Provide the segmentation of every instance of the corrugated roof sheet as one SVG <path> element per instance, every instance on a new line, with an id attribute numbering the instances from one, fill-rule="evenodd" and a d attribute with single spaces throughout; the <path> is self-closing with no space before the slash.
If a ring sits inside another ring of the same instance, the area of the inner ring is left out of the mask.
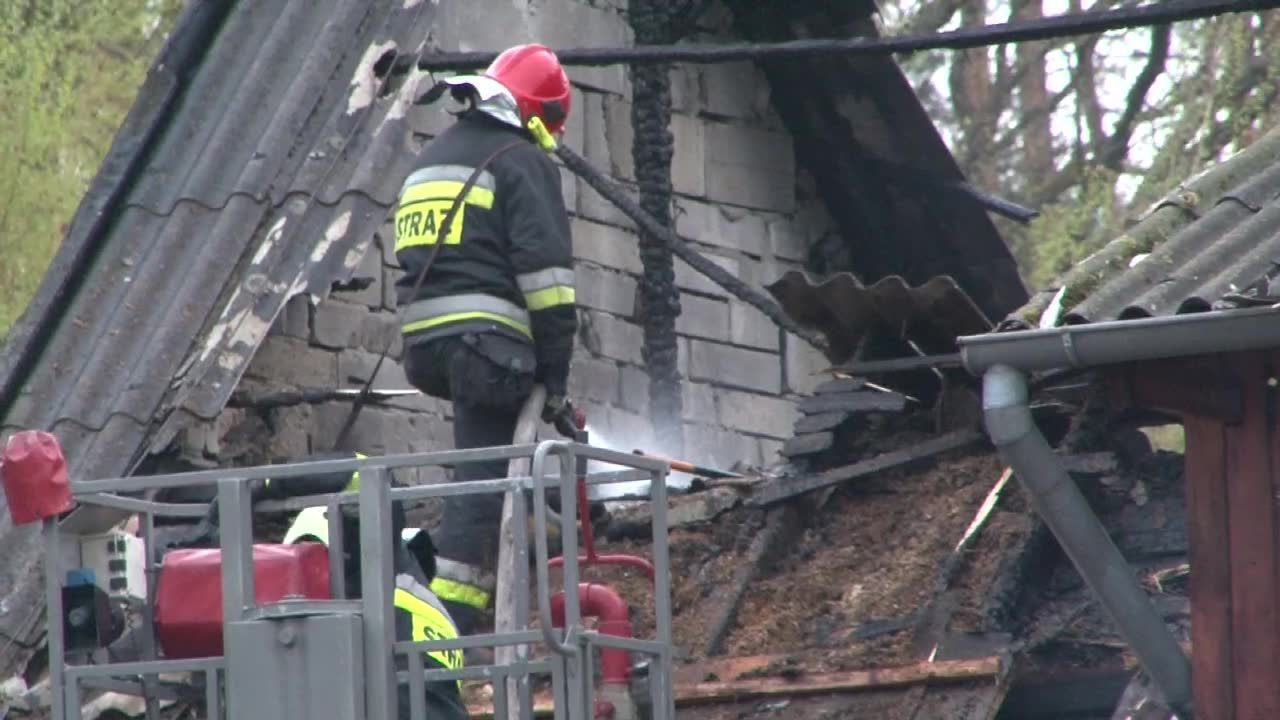
<path id="1" fill-rule="evenodd" d="M 296 293 L 325 296 L 334 282 L 351 280 L 377 226 L 383 222 L 413 155 L 406 115 L 417 73 L 409 77 L 403 92 L 376 97 L 385 53 L 415 53 L 429 29 L 436 3 L 408 0 L 261 0 L 228 8 L 222 3 L 191 3 L 103 166 L 34 305 L 11 336 L 0 369 L 0 432 L 32 427 L 50 429 L 60 438 L 74 474 L 123 475 L 150 450 L 165 446 L 189 417 L 216 417 L 282 306 Z M 0 512 L 0 631 L 23 637 L 31 628 L 21 609 L 34 607 L 36 544 L 29 530 L 12 528 L 7 513 Z M 9 670 L 7 656 L 0 642 L 0 674 Z"/>
<path id="2" fill-rule="evenodd" d="M 1001 323 L 1001 330 L 1153 317 L 1243 306 L 1268 300 L 1267 284 L 1280 268 L 1280 127 L 1223 163 L 1182 184 L 1153 207 L 1137 225 L 1074 268 L 1052 286 L 1040 292 Z"/>
<path id="3" fill-rule="evenodd" d="M 912 339 L 926 352 L 936 353 L 954 352 L 954 339 L 959 335 L 982 333 L 992 329 L 992 323 L 952 276 L 937 276 L 918 286 L 912 286 L 903 278 L 896 275 L 885 277 L 868 286 L 849 273 L 839 273 L 818 281 L 805 272 L 790 271 L 766 288 L 797 323 L 824 333 L 832 343 L 832 362 L 842 362 L 850 358 L 864 333 L 872 327 L 888 328 Z"/>

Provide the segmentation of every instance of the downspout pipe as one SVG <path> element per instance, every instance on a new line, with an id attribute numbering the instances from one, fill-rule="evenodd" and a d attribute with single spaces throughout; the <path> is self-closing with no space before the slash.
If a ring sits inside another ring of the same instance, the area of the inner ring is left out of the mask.
<path id="1" fill-rule="evenodd" d="M 993 364 L 983 375 L 983 408 L 987 432 L 1007 466 L 1011 468 L 1031 499 L 1033 504 L 1084 579 L 1113 620 L 1172 710 L 1185 717 L 1191 701 L 1191 670 L 1188 658 L 1134 577 L 1130 567 L 1034 422 L 1029 408 L 1027 380 L 1023 372 L 1005 364 Z"/>

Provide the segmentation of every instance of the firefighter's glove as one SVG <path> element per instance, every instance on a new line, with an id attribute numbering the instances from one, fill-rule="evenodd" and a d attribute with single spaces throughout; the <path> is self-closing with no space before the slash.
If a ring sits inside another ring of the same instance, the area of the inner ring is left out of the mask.
<path id="1" fill-rule="evenodd" d="M 574 422 L 575 411 L 567 397 L 557 395 L 549 395 L 542 411 L 541 418 L 544 422 L 553 425 L 558 432 L 567 438 L 574 438 L 578 430 Z"/>

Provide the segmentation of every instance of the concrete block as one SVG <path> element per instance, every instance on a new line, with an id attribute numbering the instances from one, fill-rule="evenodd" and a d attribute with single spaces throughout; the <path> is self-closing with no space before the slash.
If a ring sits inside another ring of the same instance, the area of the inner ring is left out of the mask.
<path id="1" fill-rule="evenodd" d="M 593 222 L 575 217 L 571 222 L 574 254 L 577 259 L 589 261 L 608 268 L 639 275 L 643 272 L 643 267 L 640 259 L 637 236 L 633 233 L 614 226 Z"/>
<path id="2" fill-rule="evenodd" d="M 528 2 L 514 2 L 487 3 L 433 3 L 434 18 L 431 37 L 441 50 L 473 51 L 503 48 L 540 38 L 530 27 Z M 567 47 L 548 42 L 549 47 Z"/>
<path id="3" fill-rule="evenodd" d="M 298 339 L 282 337 L 268 337 L 259 347 L 246 371 L 246 376 L 290 385 L 317 388 L 330 388 L 337 386 L 337 354 L 329 350 L 311 346 L 307 343 Z"/>
<path id="4" fill-rule="evenodd" d="M 582 154 L 593 166 L 612 173 L 611 149 L 609 142 L 606 115 L 606 104 L 612 104 L 613 96 L 595 92 L 583 92 L 583 104 L 577 111 L 581 113 L 584 126 L 584 140 Z"/>
<path id="5" fill-rule="evenodd" d="M 405 273 L 395 267 L 384 267 L 383 272 L 383 308 L 394 312 L 398 305 L 396 284 Z"/>
<path id="6" fill-rule="evenodd" d="M 579 305 L 612 313 L 619 316 L 628 317 L 632 315 L 635 303 L 636 281 L 627 275 L 583 265 L 575 268 L 576 296 Z"/>
<path id="7" fill-rule="evenodd" d="M 695 270 L 681 259 L 675 257 L 674 264 L 674 270 L 677 287 L 682 290 L 723 297 L 727 294 L 722 287 L 700 272 Z M 724 269 L 734 276 L 739 276 L 742 271 L 742 264 L 738 259 L 702 252 L 704 256 Z"/>
<path id="8" fill-rule="evenodd" d="M 773 254 L 778 257 L 803 262 L 807 259 L 809 244 L 809 239 L 796 219 L 780 216 L 769 220 L 767 224 L 769 240 L 769 246 Z"/>
<path id="9" fill-rule="evenodd" d="M 619 366 L 621 406 L 625 409 L 644 416 L 648 415 L 650 406 L 649 402 L 650 380 L 643 368 L 630 365 Z"/>
<path id="10" fill-rule="evenodd" d="M 684 420 L 688 421 L 712 424 L 719 422 L 715 391 L 713 387 L 706 384 L 683 381 L 682 386 L 682 415 Z"/>
<path id="11" fill-rule="evenodd" d="M 681 298 L 681 313 L 676 319 L 676 331 L 683 335 L 725 342 L 729 340 L 729 308 L 727 303 L 723 301 L 685 293 Z"/>
<path id="12" fill-rule="evenodd" d="M 643 366 L 642 352 L 644 340 L 642 327 L 607 313 L 591 311 L 579 311 L 580 338 L 584 346 L 594 355 Z"/>
<path id="13" fill-rule="evenodd" d="M 412 105 L 406 109 L 406 121 L 413 133 L 426 136 L 435 137 L 452 125 L 457 119 L 447 111 L 453 109 L 455 105 L 451 98 L 446 97 L 430 105 Z M 419 85 L 419 93 L 424 92 L 430 87 L 425 81 Z"/>
<path id="14" fill-rule="evenodd" d="M 735 430 L 782 439 L 791 438 L 798 413 L 795 403 L 789 400 L 776 397 L 731 390 L 719 389 L 716 392 L 720 424 Z"/>
<path id="15" fill-rule="evenodd" d="M 304 340 L 310 340 L 310 318 L 312 310 L 308 296 L 304 292 L 289 299 L 279 313 L 270 331 L 270 335 L 289 337 Z"/>
<path id="16" fill-rule="evenodd" d="M 585 146 L 586 130 L 585 121 L 586 117 L 584 91 L 575 86 L 571 86 L 571 110 L 563 128 L 563 133 L 559 141 L 579 155 L 585 155 Z"/>
<path id="17" fill-rule="evenodd" d="M 729 300 L 730 339 L 735 344 L 744 345 L 777 352 L 780 347 L 780 328 L 770 319 L 754 307 L 738 300 Z"/>
<path id="18" fill-rule="evenodd" d="M 312 342 L 322 347 L 334 349 L 352 348 L 361 346 L 363 321 L 369 312 L 366 307 L 336 300 L 329 299 L 321 301 L 314 312 Z"/>
<path id="19" fill-rule="evenodd" d="M 673 151 L 671 174 L 673 188 L 677 193 L 699 197 L 705 195 L 705 174 L 703 122 L 691 116 L 674 113 L 669 128 L 672 135 Z M 604 101 L 605 138 L 608 146 L 609 165 L 604 165 L 602 158 L 599 167 L 608 167 L 616 178 L 635 181 L 635 169 L 633 157 L 634 131 L 631 114 L 632 108 L 631 103 L 620 97 L 606 97 Z"/>
<path id="20" fill-rule="evenodd" d="M 382 306 L 382 285 L 383 279 L 381 249 L 370 242 L 352 277 L 352 284 L 364 285 L 361 289 L 355 290 L 335 289 L 332 294 L 335 299 L 376 309 Z"/>
<path id="21" fill-rule="evenodd" d="M 378 362 L 379 355 L 361 350 L 346 350 L 339 354 L 337 360 L 338 387 L 353 387 L 362 388 L 369 378 Z M 387 357 L 382 363 L 372 385 L 373 390 L 402 390 L 413 389 L 405 377 L 402 365 L 391 357 Z"/>
<path id="22" fill-rule="evenodd" d="M 686 198 L 676 198 L 676 230 L 681 237 L 710 245 L 737 250 L 755 256 L 764 255 L 768 249 L 768 234 L 764 218 L 758 214 L 739 208 L 722 207 Z"/>
<path id="23" fill-rule="evenodd" d="M 315 409 L 310 405 L 293 406 L 277 408 L 270 411 L 272 432 L 267 433 L 265 451 L 269 460 L 275 461 L 300 459 L 313 452 L 312 435 L 317 421 Z M 325 449 L 333 447 L 329 444 Z"/>
<path id="24" fill-rule="evenodd" d="M 765 467 L 783 460 L 780 454 L 785 442 L 766 438 L 759 438 L 759 444 L 762 463 Z"/>
<path id="25" fill-rule="evenodd" d="M 584 398 L 603 403 L 613 404 L 619 402 L 619 369 L 615 363 L 595 359 L 588 356 L 580 355 L 574 358 L 570 374 L 568 390 L 571 398 Z"/>
<path id="26" fill-rule="evenodd" d="M 689 378 L 706 381 L 720 386 L 731 387 L 776 394 L 780 393 L 782 388 L 782 371 L 780 359 L 777 354 L 754 351 L 717 343 L 694 339 L 690 341 Z"/>
<path id="27" fill-rule="evenodd" d="M 789 213 L 794 208 L 795 192 L 795 163 L 791 139 L 786 134 L 721 123 L 708 123 L 704 126 L 705 146 L 705 173 L 708 198 L 714 201 L 753 208 Z"/>
<path id="28" fill-rule="evenodd" d="M 561 194 L 566 212 L 572 213 L 576 210 L 578 185 L 577 177 L 569 170 L 557 161 L 556 164 L 559 169 L 559 175 L 561 187 Z"/>
<path id="29" fill-rule="evenodd" d="M 676 193 L 697 197 L 706 196 L 704 123 L 689 115 L 671 114 L 670 128 L 673 138 L 673 154 L 671 162 L 671 179 L 673 188 Z"/>
<path id="30" fill-rule="evenodd" d="M 403 348 L 403 339 L 396 317 L 388 312 L 368 313 L 362 320 L 361 333 L 361 347 L 370 352 L 380 354 L 390 346 L 391 352 L 387 361 L 400 359 Z"/>
<path id="31" fill-rule="evenodd" d="M 635 181 L 635 173 L 632 151 L 634 140 L 634 128 L 631 116 L 631 103 L 620 97 L 606 96 L 603 102 L 603 113 L 609 165 L 602 164 L 598 167 L 607 167 L 615 178 L 630 181 Z"/>
<path id="32" fill-rule="evenodd" d="M 607 224 L 629 229 L 634 229 L 634 224 L 631 219 L 611 202 L 603 197 L 583 180 L 578 178 L 576 196 L 576 216 Z M 623 185 L 624 193 L 634 201 L 637 201 L 637 193 L 633 185 Z"/>
<path id="33" fill-rule="evenodd" d="M 788 392 L 799 394 L 811 394 L 818 385 L 829 379 L 829 375 L 819 372 L 832 364 L 825 355 L 797 336 L 787 333 L 784 337 L 784 348 L 783 359 L 785 368 L 786 388 Z"/>
<path id="34" fill-rule="evenodd" d="M 755 438 L 728 431 L 719 426 L 693 423 L 684 423 L 684 456 L 694 463 L 727 469 L 760 465 L 759 446 Z"/>
<path id="35" fill-rule="evenodd" d="M 677 360 L 679 373 L 684 377 L 688 377 L 689 371 L 690 341 L 686 338 L 677 338 Z"/>
<path id="36" fill-rule="evenodd" d="M 669 75 L 671 98 L 671 107 L 674 112 L 696 115 L 703 107 L 702 89 L 701 85 L 703 74 L 702 68 L 695 65 L 677 65 L 671 70 Z"/>
<path id="37" fill-rule="evenodd" d="M 395 235 L 394 226 L 389 220 L 381 225 L 375 232 L 373 241 L 377 246 L 381 253 L 382 266 L 398 266 L 398 262 L 395 256 Z"/>
<path id="38" fill-rule="evenodd" d="M 705 112 L 718 116 L 741 119 L 756 119 L 763 115 L 769 104 L 769 85 L 753 61 L 740 61 L 729 63 L 715 63 L 704 66 Z"/>

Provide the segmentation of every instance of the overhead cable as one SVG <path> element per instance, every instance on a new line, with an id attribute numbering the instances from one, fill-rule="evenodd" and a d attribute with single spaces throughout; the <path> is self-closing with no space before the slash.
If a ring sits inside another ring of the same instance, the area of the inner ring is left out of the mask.
<path id="1" fill-rule="evenodd" d="M 1049 17 L 962 28 L 950 31 L 889 37 L 819 38 L 770 43 L 647 45 L 619 48 L 574 48 L 555 51 L 562 64 L 578 66 L 680 62 L 715 63 L 838 54 L 857 56 L 912 53 L 926 50 L 949 49 L 956 50 L 1012 43 L 1042 40 L 1161 25 L 1236 13 L 1253 12 L 1280 7 L 1280 0 L 1162 0 L 1145 5 L 1111 10 L 1070 13 Z M 423 53 L 416 66 L 425 71 L 463 70 L 487 66 L 498 55 L 496 51 Z M 395 71 L 404 72 L 409 67 L 397 67 Z"/>

